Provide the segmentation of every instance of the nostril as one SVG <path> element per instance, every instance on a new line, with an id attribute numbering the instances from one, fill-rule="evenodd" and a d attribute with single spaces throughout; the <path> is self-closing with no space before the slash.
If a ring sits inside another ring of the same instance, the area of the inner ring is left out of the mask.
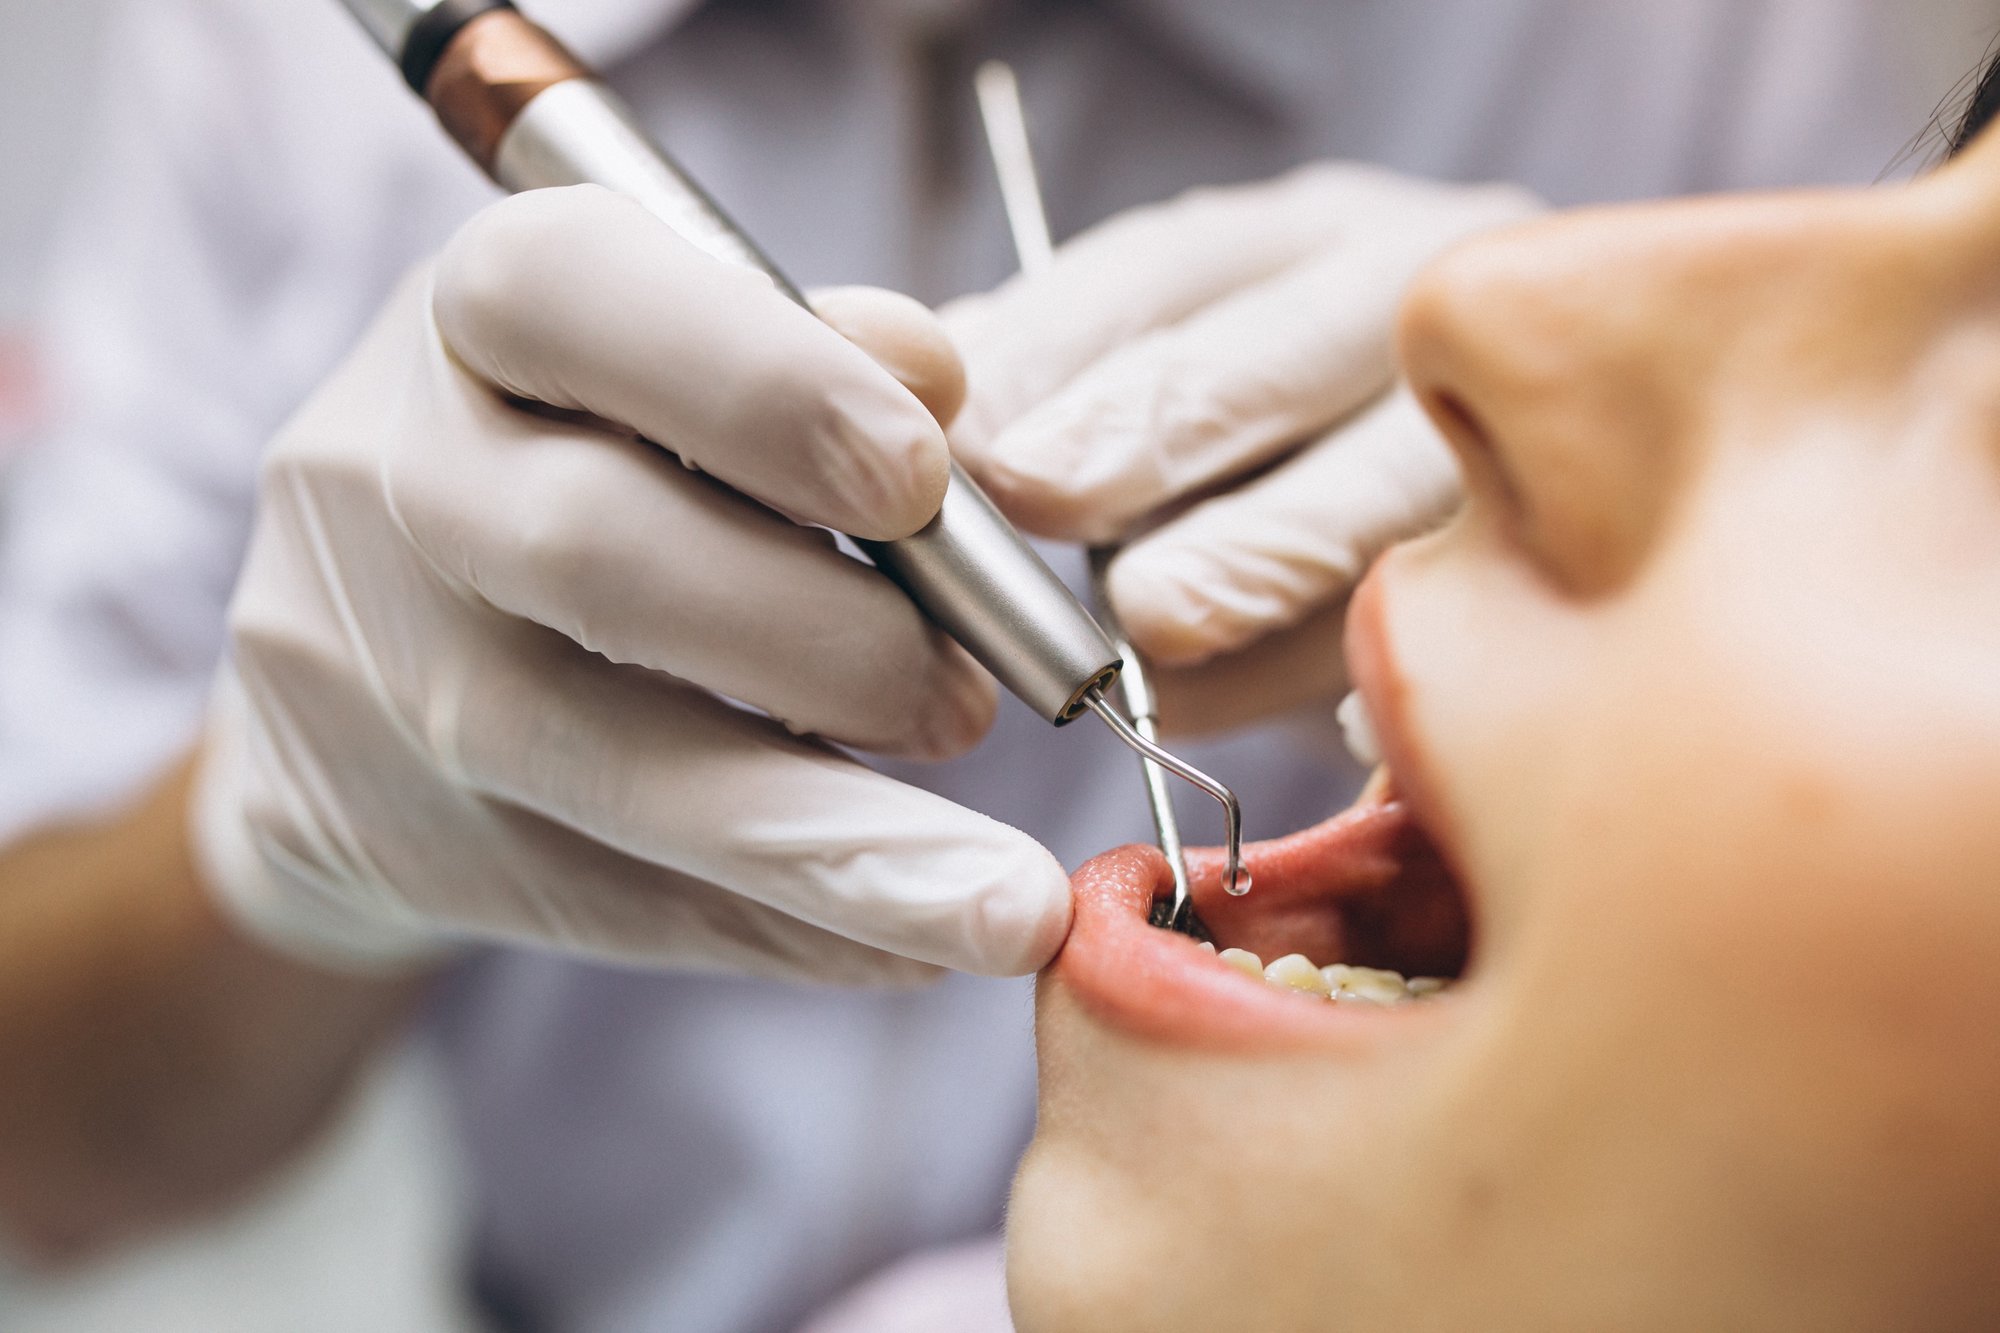
<path id="1" fill-rule="evenodd" d="M 1455 446 L 1462 451 L 1490 452 L 1490 444 L 1485 429 L 1471 409 L 1455 394 L 1447 390 L 1432 390 L 1426 396 L 1426 406 L 1434 420 Z"/>
<path id="2" fill-rule="evenodd" d="M 1523 497 L 1492 435 L 1479 415 L 1459 395 L 1448 389 L 1431 388 L 1421 391 L 1420 397 L 1426 411 L 1457 454 L 1466 479 L 1468 493 L 1472 495 L 1489 492 L 1511 512 L 1520 512 Z"/>

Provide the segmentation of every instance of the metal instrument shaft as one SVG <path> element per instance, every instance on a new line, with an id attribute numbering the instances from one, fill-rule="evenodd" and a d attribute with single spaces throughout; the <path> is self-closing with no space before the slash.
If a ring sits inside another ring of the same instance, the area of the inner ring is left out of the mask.
<path id="1" fill-rule="evenodd" d="M 1248 878 L 1240 864 L 1241 806 L 1231 789 L 1160 747 L 1158 702 L 1141 658 L 1119 624 L 1109 594 L 1108 573 L 1116 548 L 1099 546 L 1089 552 L 1095 611 L 1124 664 L 1117 683 L 1130 721 L 1118 714 L 1099 690 L 1086 697 L 1088 705 L 1139 756 L 1156 839 L 1173 875 L 1174 895 L 1166 924 L 1183 933 L 1197 934 L 1183 840 L 1166 775 L 1171 772 L 1211 795 L 1224 807 L 1228 860 L 1223 884 L 1230 893 L 1247 892 Z M 987 61 L 975 73 L 975 90 L 1020 268 L 1028 276 L 1046 272 L 1055 257 L 1016 75 L 1005 62 Z"/>

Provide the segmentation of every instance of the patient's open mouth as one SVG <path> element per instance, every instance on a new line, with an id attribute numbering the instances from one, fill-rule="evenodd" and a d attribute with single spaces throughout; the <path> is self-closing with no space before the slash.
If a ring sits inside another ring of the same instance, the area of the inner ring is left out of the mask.
<path id="1" fill-rule="evenodd" d="M 1198 910 L 1216 938 L 1213 947 L 1148 925 L 1148 909 L 1172 884 L 1163 859 L 1152 848 L 1126 847 L 1089 863 L 1076 876 L 1076 918 L 1053 973 L 1090 1009 L 1119 1026 L 1158 1037 L 1243 1048 L 1429 1007 L 1464 970 L 1471 950 L 1473 919 L 1468 896 L 1391 782 L 1378 780 L 1352 809 L 1299 834 L 1245 848 L 1257 889 L 1242 899 L 1222 893 L 1220 852 L 1192 852 L 1190 868 Z"/>
<path id="2" fill-rule="evenodd" d="M 1353 807 L 1310 830 L 1244 848 L 1257 888 L 1240 899 L 1221 892 L 1221 852 L 1192 851 L 1189 865 L 1196 910 L 1214 938 L 1212 946 L 1148 925 L 1149 910 L 1172 886 L 1164 859 L 1152 848 L 1127 847 L 1090 862 L 1075 876 L 1076 910 L 1071 936 L 1053 967 L 1053 976 L 1098 1016 L 1128 1030 L 1172 1040 L 1242 1048 L 1425 1020 L 1454 1005 L 1450 983 L 1464 975 L 1475 944 L 1474 895 L 1449 863 L 1449 845 L 1430 819 L 1431 803 L 1421 798 L 1425 777 L 1406 734 L 1399 680 L 1383 649 L 1376 598 L 1360 597 L 1350 623 L 1350 650 L 1378 717 L 1379 738 L 1395 772 L 1410 771 L 1416 792 L 1382 769 Z"/>
<path id="3" fill-rule="evenodd" d="M 1463 971 L 1470 945 L 1470 920 L 1464 890 L 1383 769 L 1352 808 L 1319 827 L 1259 847 L 1259 860 L 1269 863 L 1273 880 L 1258 882 L 1264 893 L 1241 898 L 1198 892 L 1198 905 L 1218 949 L 1276 960 L 1296 953 L 1321 964 L 1453 979 Z M 1211 853 L 1196 853 L 1193 873 L 1204 890 L 1220 876 Z M 1287 974 L 1309 992 L 1314 989 L 1291 969 Z M 1351 977 L 1354 990 L 1369 990 L 1362 977 Z"/>

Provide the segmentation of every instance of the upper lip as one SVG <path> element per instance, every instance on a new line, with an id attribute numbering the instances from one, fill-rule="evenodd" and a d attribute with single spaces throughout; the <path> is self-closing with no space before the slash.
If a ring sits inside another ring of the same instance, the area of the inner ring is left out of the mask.
<path id="1" fill-rule="evenodd" d="M 1365 706 L 1385 766 L 1394 776 L 1397 793 L 1412 809 L 1420 825 L 1455 871 L 1459 870 L 1454 852 L 1456 840 L 1431 778 L 1428 757 L 1417 742 L 1410 718 L 1411 690 L 1396 656 L 1387 618 L 1386 562 L 1377 564 L 1352 594 L 1345 635 L 1345 649 L 1353 683 Z"/>

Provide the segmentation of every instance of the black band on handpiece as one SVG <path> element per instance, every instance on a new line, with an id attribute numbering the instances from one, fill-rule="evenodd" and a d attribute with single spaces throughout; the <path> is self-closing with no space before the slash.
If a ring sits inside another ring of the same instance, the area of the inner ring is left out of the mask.
<path id="1" fill-rule="evenodd" d="M 442 0 L 412 25 L 398 62 L 407 83 L 421 96 L 425 96 L 430 78 L 449 45 L 466 24 L 486 13 L 496 10 L 514 10 L 513 0 Z"/>

